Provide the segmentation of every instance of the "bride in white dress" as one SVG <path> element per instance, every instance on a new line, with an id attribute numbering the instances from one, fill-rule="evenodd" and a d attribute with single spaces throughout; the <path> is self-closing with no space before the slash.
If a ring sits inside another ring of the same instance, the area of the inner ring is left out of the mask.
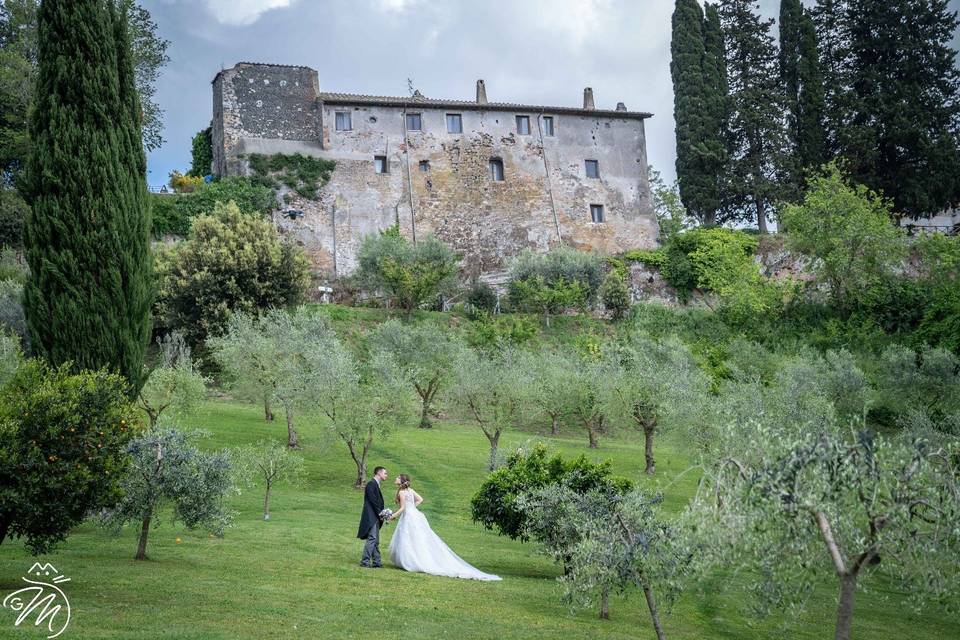
<path id="1" fill-rule="evenodd" d="M 394 482 L 398 486 L 397 501 L 401 507 L 392 515 L 391 520 L 402 515 L 389 544 L 389 551 L 392 563 L 408 571 L 425 573 L 433 575 L 489 581 L 502 580 L 499 576 L 482 572 L 465 561 L 453 552 L 431 528 L 426 517 L 417 507 L 424 501 L 422 497 L 411 488 L 409 476 L 401 473 Z"/>

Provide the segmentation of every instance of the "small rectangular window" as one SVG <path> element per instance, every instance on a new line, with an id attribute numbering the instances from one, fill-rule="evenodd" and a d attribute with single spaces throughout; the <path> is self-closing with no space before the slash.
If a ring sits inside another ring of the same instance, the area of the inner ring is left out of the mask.
<path id="1" fill-rule="evenodd" d="M 604 222 L 604 206 L 597 204 L 590 205 L 591 218 L 593 223 L 600 223 Z"/>
<path id="2" fill-rule="evenodd" d="M 430 169 L 430 165 L 429 161 L 425 160 L 423 160 L 419 162 L 419 170 L 422 172 L 428 172 Z"/>
<path id="3" fill-rule="evenodd" d="M 352 130 L 351 112 L 335 112 L 335 127 L 337 131 L 347 131 Z"/>
<path id="4" fill-rule="evenodd" d="M 421 131 L 421 113 L 408 113 L 406 116 L 406 126 L 408 131 Z"/>
<path id="5" fill-rule="evenodd" d="M 388 167 L 387 160 L 386 156 L 374 156 L 375 172 L 379 174 L 383 174 L 388 173 Z"/>
<path id="6" fill-rule="evenodd" d="M 490 173 L 492 181 L 504 181 L 504 168 L 502 159 L 496 158 L 491 158 L 489 162 Z"/>
<path id="7" fill-rule="evenodd" d="M 446 119 L 447 129 L 448 133 L 455 133 L 457 134 L 462 133 L 462 118 L 461 114 L 447 114 Z"/>
<path id="8" fill-rule="evenodd" d="M 530 127 L 529 116 L 520 116 L 516 116 L 517 132 L 520 135 L 530 135 Z"/>
<path id="9" fill-rule="evenodd" d="M 585 160 L 586 178 L 599 178 L 599 164 L 597 160 Z"/>
<path id="10" fill-rule="evenodd" d="M 554 136 L 554 118 L 551 116 L 545 116 L 542 118 L 543 124 L 543 134 L 546 136 Z"/>

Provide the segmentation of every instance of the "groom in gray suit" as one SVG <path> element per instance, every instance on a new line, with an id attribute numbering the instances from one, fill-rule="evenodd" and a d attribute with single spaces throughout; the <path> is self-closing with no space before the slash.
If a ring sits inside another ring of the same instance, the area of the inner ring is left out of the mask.
<path id="1" fill-rule="evenodd" d="M 387 472 L 385 468 L 379 466 L 374 469 L 373 479 L 368 482 L 365 487 L 363 507 L 357 537 L 365 540 L 360 566 L 378 568 L 382 566 L 379 544 L 379 534 L 383 521 L 379 514 L 384 510 L 384 501 L 380 487 L 381 482 L 387 478 Z"/>

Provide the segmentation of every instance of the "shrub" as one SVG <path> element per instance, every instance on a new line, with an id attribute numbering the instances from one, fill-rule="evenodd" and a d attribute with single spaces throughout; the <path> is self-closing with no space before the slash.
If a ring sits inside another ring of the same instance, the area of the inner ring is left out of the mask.
<path id="1" fill-rule="evenodd" d="M 562 276 L 553 281 L 549 282 L 541 275 L 536 275 L 528 278 L 511 280 L 509 284 L 509 295 L 511 306 L 518 310 L 543 314 L 548 324 L 550 314 L 559 314 L 570 309 L 587 310 L 589 294 L 587 288 L 580 282 L 567 280 Z"/>
<path id="2" fill-rule="evenodd" d="M 757 239 L 741 231 L 719 228 L 708 228 L 691 230 L 675 236 L 664 249 L 665 261 L 661 269 L 662 276 L 676 291 L 681 301 L 687 302 L 694 289 L 723 293 L 723 289 L 735 286 L 745 277 L 756 283 L 760 277 L 759 270 L 753 262 L 753 254 L 757 247 Z"/>
<path id="3" fill-rule="evenodd" d="M 650 267 L 663 268 L 667 261 L 667 253 L 662 249 L 651 250 L 637 249 L 633 249 L 627 251 L 622 254 L 622 258 L 629 262 L 636 262 L 644 264 Z"/>
<path id="4" fill-rule="evenodd" d="M 541 278 L 548 288 L 555 288 L 558 283 L 562 283 L 571 288 L 574 282 L 584 293 L 585 299 L 588 304 L 594 300 L 604 277 L 604 266 L 602 257 L 595 253 L 578 251 L 570 247 L 562 246 L 542 254 L 526 249 L 510 265 L 510 282 Z"/>
<path id="5" fill-rule="evenodd" d="M 158 284 L 158 315 L 167 329 L 182 331 L 190 344 L 196 346 L 208 337 L 222 332 L 231 314 L 238 311 L 256 314 L 264 309 L 295 305 L 302 299 L 309 281 L 309 266 L 302 250 L 281 240 L 276 229 L 269 220 L 241 213 L 235 204 L 224 205 L 217 203 L 212 214 L 199 217 L 195 222 L 186 241 L 160 251 L 157 256 L 156 269 Z"/>
<path id="6" fill-rule="evenodd" d="M 630 294 L 624 276 L 615 271 L 611 271 L 607 276 L 600 290 L 600 296 L 605 308 L 611 312 L 613 319 L 617 320 L 623 318 L 629 310 L 630 306 Z"/>
<path id="7" fill-rule="evenodd" d="M 526 515 L 517 502 L 521 494 L 532 492 L 550 485 L 564 484 L 578 493 L 585 493 L 591 490 L 608 488 L 622 495 L 632 489 L 632 484 L 629 480 L 612 475 L 610 462 L 594 463 L 582 455 L 573 460 L 564 460 L 559 453 L 548 459 L 546 446 L 537 443 L 529 451 L 519 448 L 508 457 L 506 465 L 491 473 L 471 501 L 472 519 L 490 530 L 494 530 L 513 539 L 527 540 Z"/>
<path id="8" fill-rule="evenodd" d="M 495 317 L 488 315 L 480 315 L 472 325 L 468 337 L 468 343 L 472 346 L 485 351 L 492 352 L 499 351 L 506 347 L 520 346 L 535 340 L 539 334 L 540 329 L 537 323 L 529 318 L 521 315 L 499 315 Z"/>
<path id="9" fill-rule="evenodd" d="M 783 224 L 787 231 L 788 247 L 809 257 L 817 283 L 827 286 L 834 302 L 844 312 L 872 308 L 883 289 L 882 285 L 895 274 L 905 254 L 904 231 L 891 222 L 891 203 L 862 185 L 850 185 L 838 168 L 832 164 L 826 166 L 822 175 L 813 178 L 801 204 L 788 204 L 782 214 Z"/>
<path id="10" fill-rule="evenodd" d="M 135 430 L 135 409 L 127 397 L 127 383 L 121 376 L 100 371 L 71 374 L 67 364 L 55 369 L 39 360 L 30 360 L 22 364 L 5 387 L 0 409 L 0 539 L 23 537 L 32 554 L 46 553 L 92 510 L 111 506 L 121 496 L 119 482 L 128 463 L 123 449 Z"/>
<path id="11" fill-rule="evenodd" d="M 401 235 L 396 225 L 382 232 L 364 236 L 358 255 L 358 267 L 353 277 L 369 291 L 385 293 L 395 305 L 403 309 L 408 316 L 417 308 L 444 293 L 451 293 L 457 285 L 458 257 L 452 249 L 433 236 L 427 236 L 415 245 Z"/>
<path id="12" fill-rule="evenodd" d="M 960 354 L 960 290 L 955 286 L 946 286 L 931 292 L 929 303 L 924 310 L 917 331 L 917 336 L 922 341 Z"/>
<path id="13" fill-rule="evenodd" d="M 277 206 L 275 193 L 269 188 L 254 183 L 249 177 L 227 177 L 208 183 L 199 184 L 193 193 L 174 195 L 151 194 L 153 212 L 153 233 L 156 238 L 165 235 L 187 236 L 194 219 L 202 215 L 212 214 L 217 203 L 226 204 L 233 201 L 241 212 L 249 214 L 267 214 Z"/>
<path id="14" fill-rule="evenodd" d="M 29 211 L 29 207 L 17 190 L 0 187 L 0 247 L 23 248 L 23 223 Z"/>
<path id="15" fill-rule="evenodd" d="M 471 312 L 475 315 L 482 313 L 492 314 L 496 311 L 498 300 L 498 296 L 495 290 L 488 284 L 482 281 L 474 280 L 469 288 L 467 292 L 466 301 L 470 306 Z"/>
<path id="16" fill-rule="evenodd" d="M 169 179 L 169 183 L 176 193 L 193 193 L 198 187 L 204 183 L 203 177 L 190 175 L 191 174 L 183 175 L 179 171 L 175 170 L 170 173 Z"/>

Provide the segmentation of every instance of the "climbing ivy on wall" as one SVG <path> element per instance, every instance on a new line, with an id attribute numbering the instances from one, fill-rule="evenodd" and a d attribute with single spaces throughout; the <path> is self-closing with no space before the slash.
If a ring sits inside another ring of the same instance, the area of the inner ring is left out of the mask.
<path id="1" fill-rule="evenodd" d="M 317 199 L 319 189 L 327 183 L 335 166 L 335 161 L 311 157 L 298 154 L 289 155 L 283 154 L 266 155 L 262 154 L 251 154 L 248 159 L 253 181 L 278 191 L 284 185 L 302 197 L 313 200 Z"/>

